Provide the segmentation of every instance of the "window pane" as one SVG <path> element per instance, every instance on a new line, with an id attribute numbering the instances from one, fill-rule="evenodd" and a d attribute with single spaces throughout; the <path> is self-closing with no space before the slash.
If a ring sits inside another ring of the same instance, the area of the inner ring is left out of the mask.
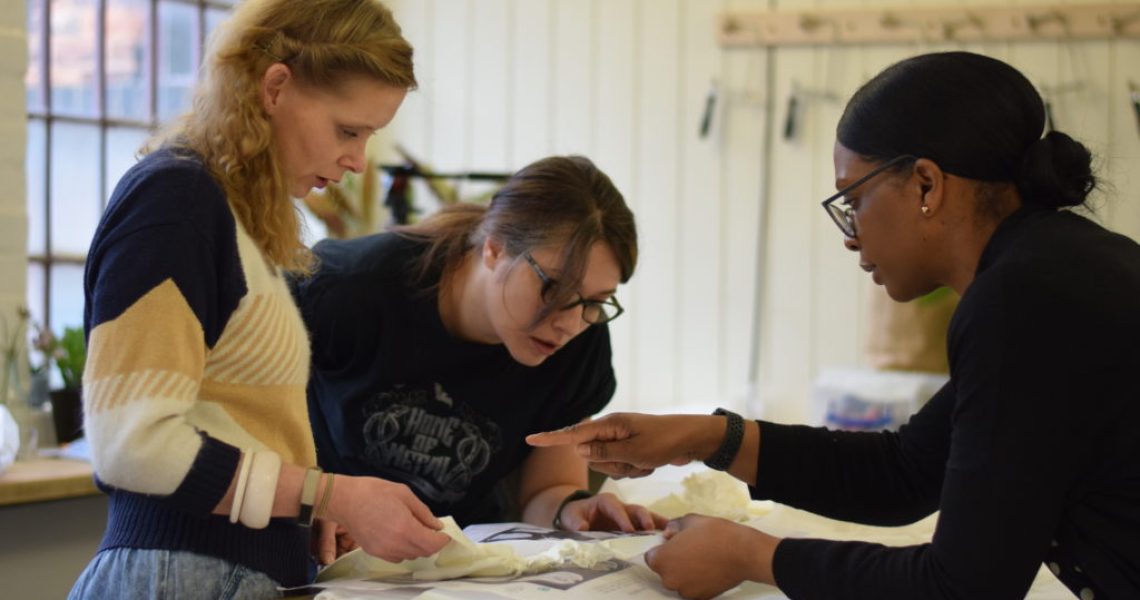
<path id="1" fill-rule="evenodd" d="M 82 326 L 83 322 L 84 295 L 83 288 L 83 265 L 76 265 L 55 263 L 50 270 L 51 283 L 50 316 L 51 329 L 57 334 L 61 334 L 64 328 Z"/>
<path id="2" fill-rule="evenodd" d="M 26 296 L 27 306 L 29 310 L 31 322 L 42 326 L 44 323 L 44 312 L 45 308 L 44 301 L 44 268 L 42 264 L 34 263 L 30 263 L 27 269 L 27 292 Z"/>
<path id="3" fill-rule="evenodd" d="M 27 107 L 29 111 L 42 112 L 44 108 L 43 71 L 43 58 L 41 54 L 43 44 L 42 25 L 44 0 L 27 0 L 28 69 L 25 76 Z"/>
<path id="4" fill-rule="evenodd" d="M 137 162 L 136 154 L 149 135 L 147 130 L 139 128 L 109 128 L 107 132 L 106 145 L 106 178 L 107 192 L 105 200 L 109 200 L 112 193 L 119 180 L 126 171 Z"/>
<path id="5" fill-rule="evenodd" d="M 99 172 L 100 157 L 99 131 L 98 126 L 56 123 L 52 127 L 50 216 L 52 254 L 85 255 L 99 219 L 101 211 Z"/>
<path id="6" fill-rule="evenodd" d="M 158 120 L 165 122 L 177 116 L 189 108 L 191 99 L 191 90 L 195 82 L 198 32 L 196 6 L 172 2 L 164 2 L 159 5 L 158 60 Z"/>
<path id="7" fill-rule="evenodd" d="M 150 91 L 149 78 L 150 74 L 149 29 L 151 3 L 147 0 L 107 0 L 105 47 L 106 86 L 105 91 L 107 115 L 112 118 L 133 119 L 146 122 L 150 120 Z"/>
<path id="8" fill-rule="evenodd" d="M 45 254 L 45 201 L 44 194 L 46 177 L 45 164 L 45 123 L 39 119 L 29 119 L 27 134 L 26 161 L 28 243 L 27 251 L 31 254 L 40 255 Z"/>
<path id="9" fill-rule="evenodd" d="M 53 112 L 82 116 L 95 116 L 97 111 L 96 100 L 96 35 L 97 14 L 95 0 L 51 0 L 51 99 Z"/>

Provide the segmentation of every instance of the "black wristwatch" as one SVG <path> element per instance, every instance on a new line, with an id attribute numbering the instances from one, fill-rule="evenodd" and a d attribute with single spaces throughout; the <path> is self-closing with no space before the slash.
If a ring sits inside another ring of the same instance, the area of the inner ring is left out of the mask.
<path id="1" fill-rule="evenodd" d="M 725 436 L 720 446 L 714 454 L 704 461 L 705 465 L 712 469 L 722 471 L 728 470 L 739 450 L 743 440 L 744 432 L 744 424 L 743 419 L 740 415 L 719 407 L 712 415 L 724 415 L 727 419 Z"/>

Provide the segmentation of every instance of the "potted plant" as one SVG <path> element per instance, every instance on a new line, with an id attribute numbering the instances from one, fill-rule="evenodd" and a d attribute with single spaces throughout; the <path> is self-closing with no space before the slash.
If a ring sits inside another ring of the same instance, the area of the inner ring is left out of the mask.
<path id="1" fill-rule="evenodd" d="M 57 338 L 48 331 L 41 331 L 36 344 L 46 357 L 56 365 L 63 384 L 62 388 L 51 390 L 49 394 L 52 404 L 53 419 L 57 435 L 57 441 L 61 444 L 72 441 L 82 436 L 82 413 L 81 390 L 82 378 L 86 357 L 85 339 L 83 330 L 78 327 L 66 327 L 61 336 Z"/>

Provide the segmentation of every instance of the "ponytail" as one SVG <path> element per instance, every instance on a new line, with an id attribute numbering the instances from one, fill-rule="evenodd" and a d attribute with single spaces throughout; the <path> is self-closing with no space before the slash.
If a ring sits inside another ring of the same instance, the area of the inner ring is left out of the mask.
<path id="1" fill-rule="evenodd" d="M 465 254 L 475 246 L 475 235 L 483 221 L 487 209 L 483 206 L 469 203 L 459 203 L 445 207 L 420 223 L 395 227 L 392 231 L 406 238 L 426 242 L 429 248 L 416 260 L 413 276 L 413 281 L 420 283 L 434 279 L 434 274 L 445 272 L 460 265 Z"/>
<path id="2" fill-rule="evenodd" d="M 1020 165 L 1015 182 L 1023 202 L 1038 206 L 1056 208 L 1081 205 L 1085 203 L 1089 194 L 1097 187 L 1097 181 L 1092 169 L 1092 155 L 1086 147 L 1066 134 L 1051 130 L 1042 138 L 1033 143 L 1025 153 Z"/>

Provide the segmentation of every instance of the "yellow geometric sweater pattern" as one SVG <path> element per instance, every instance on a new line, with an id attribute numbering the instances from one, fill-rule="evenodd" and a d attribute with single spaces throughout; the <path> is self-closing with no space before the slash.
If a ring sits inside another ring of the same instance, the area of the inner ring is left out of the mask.
<path id="1" fill-rule="evenodd" d="M 307 333 L 283 277 L 266 263 L 257 247 L 240 223 L 234 218 L 241 268 L 247 288 L 212 349 L 206 346 L 203 327 L 173 279 L 167 279 L 150 289 L 116 318 L 98 324 L 89 333 L 89 358 L 84 375 L 85 430 L 91 444 L 95 469 L 101 481 L 116 488 L 144 494 L 165 495 L 173 493 L 186 476 L 203 442 L 198 432 L 237 448 L 276 451 L 285 462 L 308 467 L 316 464 L 305 399 L 310 357 Z"/>

